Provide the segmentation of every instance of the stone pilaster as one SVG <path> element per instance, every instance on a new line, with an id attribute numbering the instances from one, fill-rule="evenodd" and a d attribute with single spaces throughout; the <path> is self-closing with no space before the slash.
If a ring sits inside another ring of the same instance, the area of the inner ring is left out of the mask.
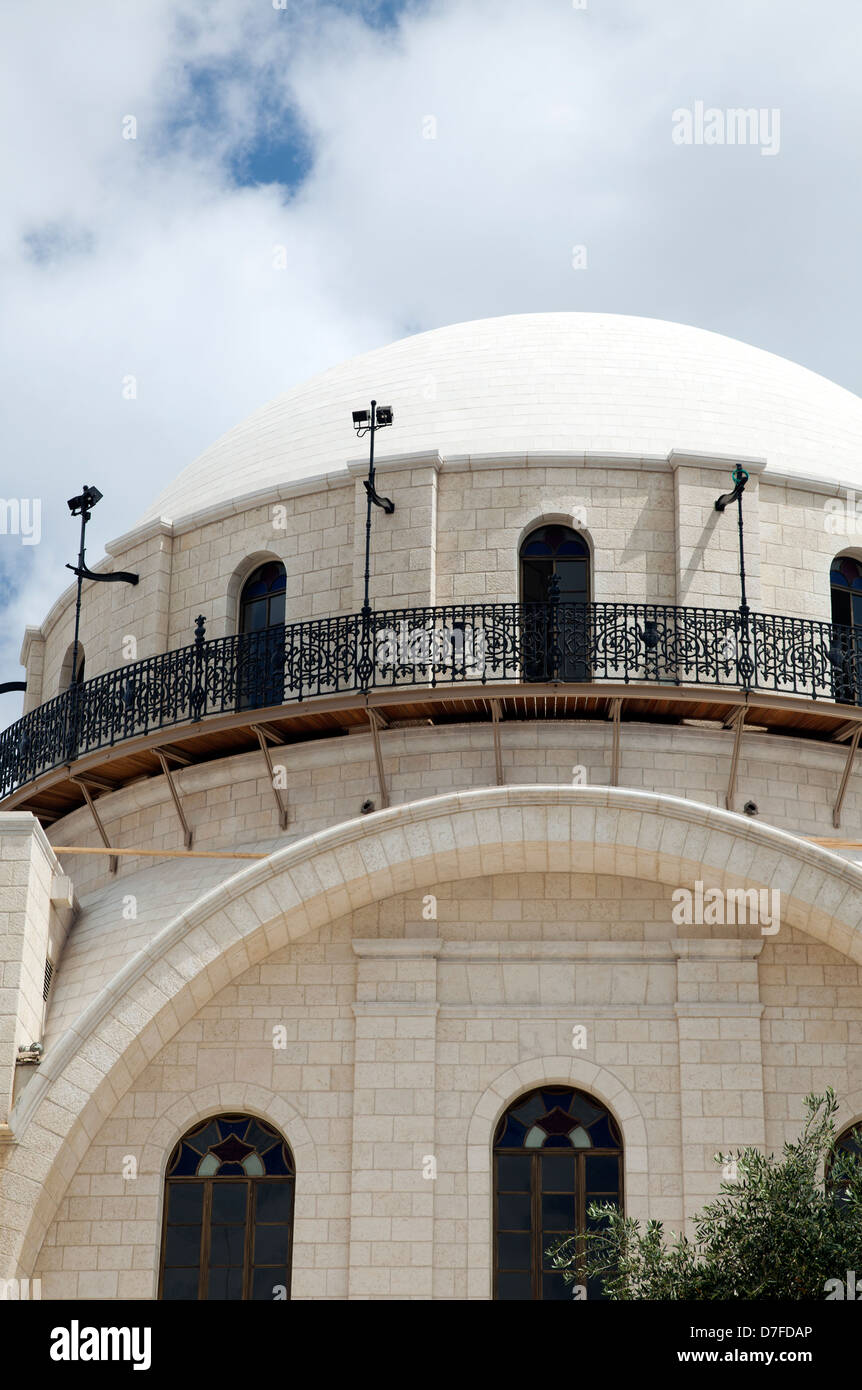
<path id="1" fill-rule="evenodd" d="M 432 1298 L 435 1139 L 436 983 L 438 939 L 390 939 L 354 940 L 353 947 L 358 959 L 355 1017 L 355 1076 L 350 1219 L 349 1298 L 424 1299 Z"/>
<path id="2" fill-rule="evenodd" d="M 681 1135 L 684 1215 L 689 1224 L 704 1204 L 718 1194 L 723 1175 L 721 1166 L 714 1162 L 714 1155 L 765 1144 L 762 1041 L 757 959 L 762 949 L 763 939 L 731 940 L 726 939 L 678 940 L 671 943 L 677 959 L 677 1017 L 680 1061 Z"/>

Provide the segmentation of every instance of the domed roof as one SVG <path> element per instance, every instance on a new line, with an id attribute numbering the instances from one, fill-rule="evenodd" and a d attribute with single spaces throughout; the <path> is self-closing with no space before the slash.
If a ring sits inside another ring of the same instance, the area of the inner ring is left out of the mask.
<path id="1" fill-rule="evenodd" d="M 380 455 L 438 451 L 442 456 L 597 452 L 663 456 L 672 450 L 766 458 L 768 470 L 846 481 L 859 478 L 862 453 L 862 399 L 797 364 L 722 335 L 661 320 L 609 314 L 562 312 L 503 316 L 434 329 L 351 359 L 276 397 L 209 447 L 162 492 L 140 521 L 162 516 L 174 522 L 208 507 L 341 470 L 366 452 L 353 433 L 350 414 L 373 398 L 394 408 L 396 422 L 378 441 Z"/>

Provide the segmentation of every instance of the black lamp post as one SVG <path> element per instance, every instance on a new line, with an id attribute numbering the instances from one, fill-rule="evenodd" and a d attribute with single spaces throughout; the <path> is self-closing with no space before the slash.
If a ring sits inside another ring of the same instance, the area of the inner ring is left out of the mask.
<path id="1" fill-rule="evenodd" d="M 727 507 L 735 501 L 738 505 L 739 572 L 741 589 L 740 611 L 745 614 L 749 612 L 746 595 L 744 548 L 744 531 L 742 497 L 746 485 L 749 480 L 749 475 L 741 466 L 737 466 L 731 475 L 734 486 L 733 490 L 720 496 L 715 502 L 714 506 L 716 511 L 723 513 Z"/>
<path id="2" fill-rule="evenodd" d="M 94 486 L 84 485 L 81 494 L 68 500 L 67 505 L 73 517 L 80 515 L 81 521 L 78 566 L 66 565 L 77 577 L 76 614 L 72 661 L 72 685 L 78 685 L 78 664 L 79 636 L 83 579 L 87 579 L 96 582 L 124 582 L 136 585 L 139 581 L 139 575 L 127 572 L 97 573 L 88 569 L 85 563 L 85 550 L 86 524 L 91 519 L 92 509 L 102 498 L 103 494 Z"/>
<path id="3" fill-rule="evenodd" d="M 369 597 L 370 569 L 371 510 L 373 504 L 379 507 L 387 514 L 392 514 L 395 508 L 391 499 L 379 496 L 375 487 L 374 448 L 375 433 L 377 429 L 391 426 L 393 422 L 393 411 L 391 407 L 378 405 L 373 399 L 370 404 L 370 410 L 357 410 L 352 413 L 353 424 L 358 438 L 363 438 L 367 433 L 370 438 L 369 465 L 368 477 L 364 484 L 367 495 L 364 588 L 364 599 L 362 612 L 366 622 L 371 610 Z"/>
<path id="4" fill-rule="evenodd" d="M 739 557 L 740 599 L 739 616 L 740 624 L 740 649 L 737 655 L 737 664 L 740 682 L 745 690 L 749 690 L 754 669 L 750 648 L 750 628 L 749 619 L 750 611 L 747 603 L 744 546 L 744 528 L 742 496 L 750 475 L 738 464 L 731 475 L 731 479 L 734 484 L 732 491 L 721 495 L 715 502 L 714 506 L 716 511 L 723 513 L 728 506 L 736 500 L 738 511 L 738 535 Z"/>

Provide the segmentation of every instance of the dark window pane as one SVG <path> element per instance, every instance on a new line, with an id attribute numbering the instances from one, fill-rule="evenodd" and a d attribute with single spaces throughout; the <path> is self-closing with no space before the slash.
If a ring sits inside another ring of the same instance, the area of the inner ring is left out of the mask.
<path id="1" fill-rule="evenodd" d="M 251 1298 L 256 1301 L 271 1301 L 277 1299 L 284 1299 L 285 1295 L 282 1291 L 287 1289 L 287 1267 L 274 1267 L 253 1270 Z"/>
<path id="2" fill-rule="evenodd" d="M 253 1260 L 256 1265 L 272 1265 L 285 1263 L 287 1259 L 289 1240 L 289 1227 L 285 1225 L 259 1225 L 255 1229 Z"/>
<path id="3" fill-rule="evenodd" d="M 525 1192 L 530 1190 L 531 1159 L 530 1155 L 500 1155 L 497 1159 L 497 1168 L 498 1190 L 503 1191 Z"/>
<path id="4" fill-rule="evenodd" d="M 831 592 L 832 602 L 832 622 L 846 626 L 851 626 L 852 617 L 850 595 L 848 591 L 843 591 L 834 587 Z"/>
<path id="5" fill-rule="evenodd" d="M 512 1116 L 524 1125 L 529 1126 L 543 1115 L 548 1108 L 546 1102 L 541 1093 L 536 1093 L 528 1098 L 523 1104 L 518 1104 L 511 1112 Z"/>
<path id="6" fill-rule="evenodd" d="M 184 1142 L 178 1146 L 178 1157 L 174 1158 L 170 1166 L 170 1176 L 194 1176 L 197 1172 L 198 1166 L 201 1160 L 201 1154 L 194 1149 L 188 1144 Z"/>
<path id="7" fill-rule="evenodd" d="M 210 1265 L 215 1266 L 231 1265 L 242 1266 L 244 1257 L 245 1235 L 245 1225 L 241 1226 L 212 1226 L 211 1234 Z"/>
<path id="8" fill-rule="evenodd" d="M 173 1223 L 200 1223 L 202 1218 L 203 1192 L 204 1183 L 189 1182 L 185 1183 L 173 1183 L 169 1184 L 168 1203 L 168 1222 Z"/>
<path id="9" fill-rule="evenodd" d="M 542 1198 L 542 1224 L 545 1229 L 551 1231 L 573 1231 L 575 1227 L 575 1201 L 573 1195 L 557 1194 L 544 1194 Z"/>
<path id="10" fill-rule="evenodd" d="M 616 1147 L 618 1142 L 613 1132 L 607 1116 L 603 1117 L 589 1127 L 589 1131 L 592 1147 L 597 1148 L 609 1148 Z"/>
<path id="11" fill-rule="evenodd" d="M 502 1300 L 532 1300 L 532 1281 L 530 1273 L 499 1273 L 497 1281 L 497 1299 Z"/>
<path id="12" fill-rule="evenodd" d="M 552 573 L 552 561 L 526 560 L 522 564 L 523 585 L 523 602 L 527 604 L 534 603 L 544 604 L 547 600 L 548 582 Z"/>
<path id="13" fill-rule="evenodd" d="M 293 1169 L 284 1145 L 280 1143 L 271 1147 L 262 1157 L 266 1174 L 270 1176 L 287 1176 L 292 1175 Z"/>
<path id="14" fill-rule="evenodd" d="M 542 1278 L 542 1294 L 543 1300 L 548 1301 L 572 1300 L 574 1295 L 573 1285 L 567 1284 L 562 1274 L 543 1273 Z"/>
<path id="15" fill-rule="evenodd" d="M 246 1218 L 247 1192 L 247 1184 L 227 1183 L 214 1183 L 212 1194 L 212 1220 L 214 1224 L 229 1224 L 244 1223 Z"/>
<path id="16" fill-rule="evenodd" d="M 255 1184 L 256 1202 L 256 1217 L 258 1222 L 277 1222 L 289 1220 L 291 1214 L 292 1184 L 288 1182 L 260 1182 Z"/>
<path id="17" fill-rule="evenodd" d="M 608 1156 L 594 1155 L 585 1157 L 586 1181 L 586 1188 L 591 1191 L 614 1192 L 618 1190 L 619 1180 L 619 1159 L 615 1156 Z"/>
<path id="18" fill-rule="evenodd" d="M 522 1148 L 525 1130 L 524 1126 L 511 1115 L 505 1118 L 500 1134 L 496 1141 L 496 1147 L 503 1148 Z"/>
<path id="19" fill-rule="evenodd" d="M 197 1265 L 200 1257 L 201 1225 L 179 1226 L 168 1225 L 166 1236 L 165 1266 L 190 1265 Z"/>
<path id="20" fill-rule="evenodd" d="M 251 632 L 261 630 L 266 627 L 267 603 L 265 597 L 244 606 L 242 628 L 244 632 Z"/>
<path id="21" fill-rule="evenodd" d="M 497 1255 L 499 1268 L 511 1270 L 529 1270 L 531 1263 L 531 1237 L 528 1231 L 523 1233 L 502 1233 L 497 1236 Z"/>
<path id="22" fill-rule="evenodd" d="M 206 1153 L 210 1146 L 219 1143 L 222 1136 L 217 1124 L 214 1120 L 201 1128 L 199 1132 L 186 1137 L 186 1142 L 202 1154 Z"/>
<path id="23" fill-rule="evenodd" d="M 285 615 L 285 596 L 283 592 L 282 594 L 273 595 L 270 601 L 270 606 L 269 619 L 270 625 L 278 625 L 284 623 Z"/>
<path id="24" fill-rule="evenodd" d="M 184 1268 L 170 1269 L 166 1268 L 164 1272 L 162 1300 L 198 1300 L 199 1272 L 197 1268 Z"/>
<path id="25" fill-rule="evenodd" d="M 529 1230 L 531 1225 L 531 1205 L 529 1195 L 513 1194 L 499 1194 L 498 1199 L 498 1225 L 500 1230 Z"/>
<path id="26" fill-rule="evenodd" d="M 573 1191 L 575 1180 L 575 1160 L 574 1155 L 548 1155 L 544 1151 L 541 1160 L 541 1168 L 542 1186 L 545 1191 Z"/>
<path id="27" fill-rule="evenodd" d="M 209 1272 L 207 1296 L 209 1300 L 238 1301 L 242 1299 L 243 1283 L 243 1273 L 242 1268 L 211 1268 Z"/>
<path id="28" fill-rule="evenodd" d="M 560 583 L 560 602 L 587 602 L 589 597 L 588 590 L 587 560 L 559 559 L 556 564 L 556 573 Z"/>

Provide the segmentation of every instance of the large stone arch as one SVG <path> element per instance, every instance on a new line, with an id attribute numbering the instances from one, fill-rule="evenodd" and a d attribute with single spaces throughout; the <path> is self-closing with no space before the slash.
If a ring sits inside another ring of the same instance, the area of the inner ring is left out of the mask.
<path id="1" fill-rule="evenodd" d="M 505 1070 L 488 1086 L 476 1105 L 470 1120 L 467 1142 L 468 1238 L 467 1261 L 468 1298 L 489 1299 L 491 1294 L 493 1221 L 492 1198 L 492 1142 L 497 1123 L 504 1111 L 520 1094 L 540 1085 L 562 1084 L 588 1091 L 608 1106 L 618 1122 L 623 1135 L 624 1187 L 627 1212 L 637 1217 L 646 1217 L 646 1199 L 648 1195 L 649 1161 L 646 1123 L 634 1095 L 611 1069 L 578 1057 L 548 1056 L 526 1060 Z"/>
<path id="2" fill-rule="evenodd" d="M 306 837 L 235 875 L 182 912 L 124 967 L 59 1041 L 29 1083 L 9 1119 L 17 1143 L 5 1149 L 0 1179 L 0 1219 L 4 1225 L 3 1274 L 29 1274 L 57 1205 L 95 1133 L 140 1072 L 168 1039 L 222 988 L 257 961 L 339 916 L 378 900 L 453 879 L 505 873 L 562 871 L 636 876 L 679 886 L 700 878 L 721 887 L 780 887 L 783 919 L 856 961 L 862 961 L 862 869 L 822 848 L 737 815 L 673 797 L 620 789 L 555 785 L 482 789 L 445 795 L 391 809 Z"/>

